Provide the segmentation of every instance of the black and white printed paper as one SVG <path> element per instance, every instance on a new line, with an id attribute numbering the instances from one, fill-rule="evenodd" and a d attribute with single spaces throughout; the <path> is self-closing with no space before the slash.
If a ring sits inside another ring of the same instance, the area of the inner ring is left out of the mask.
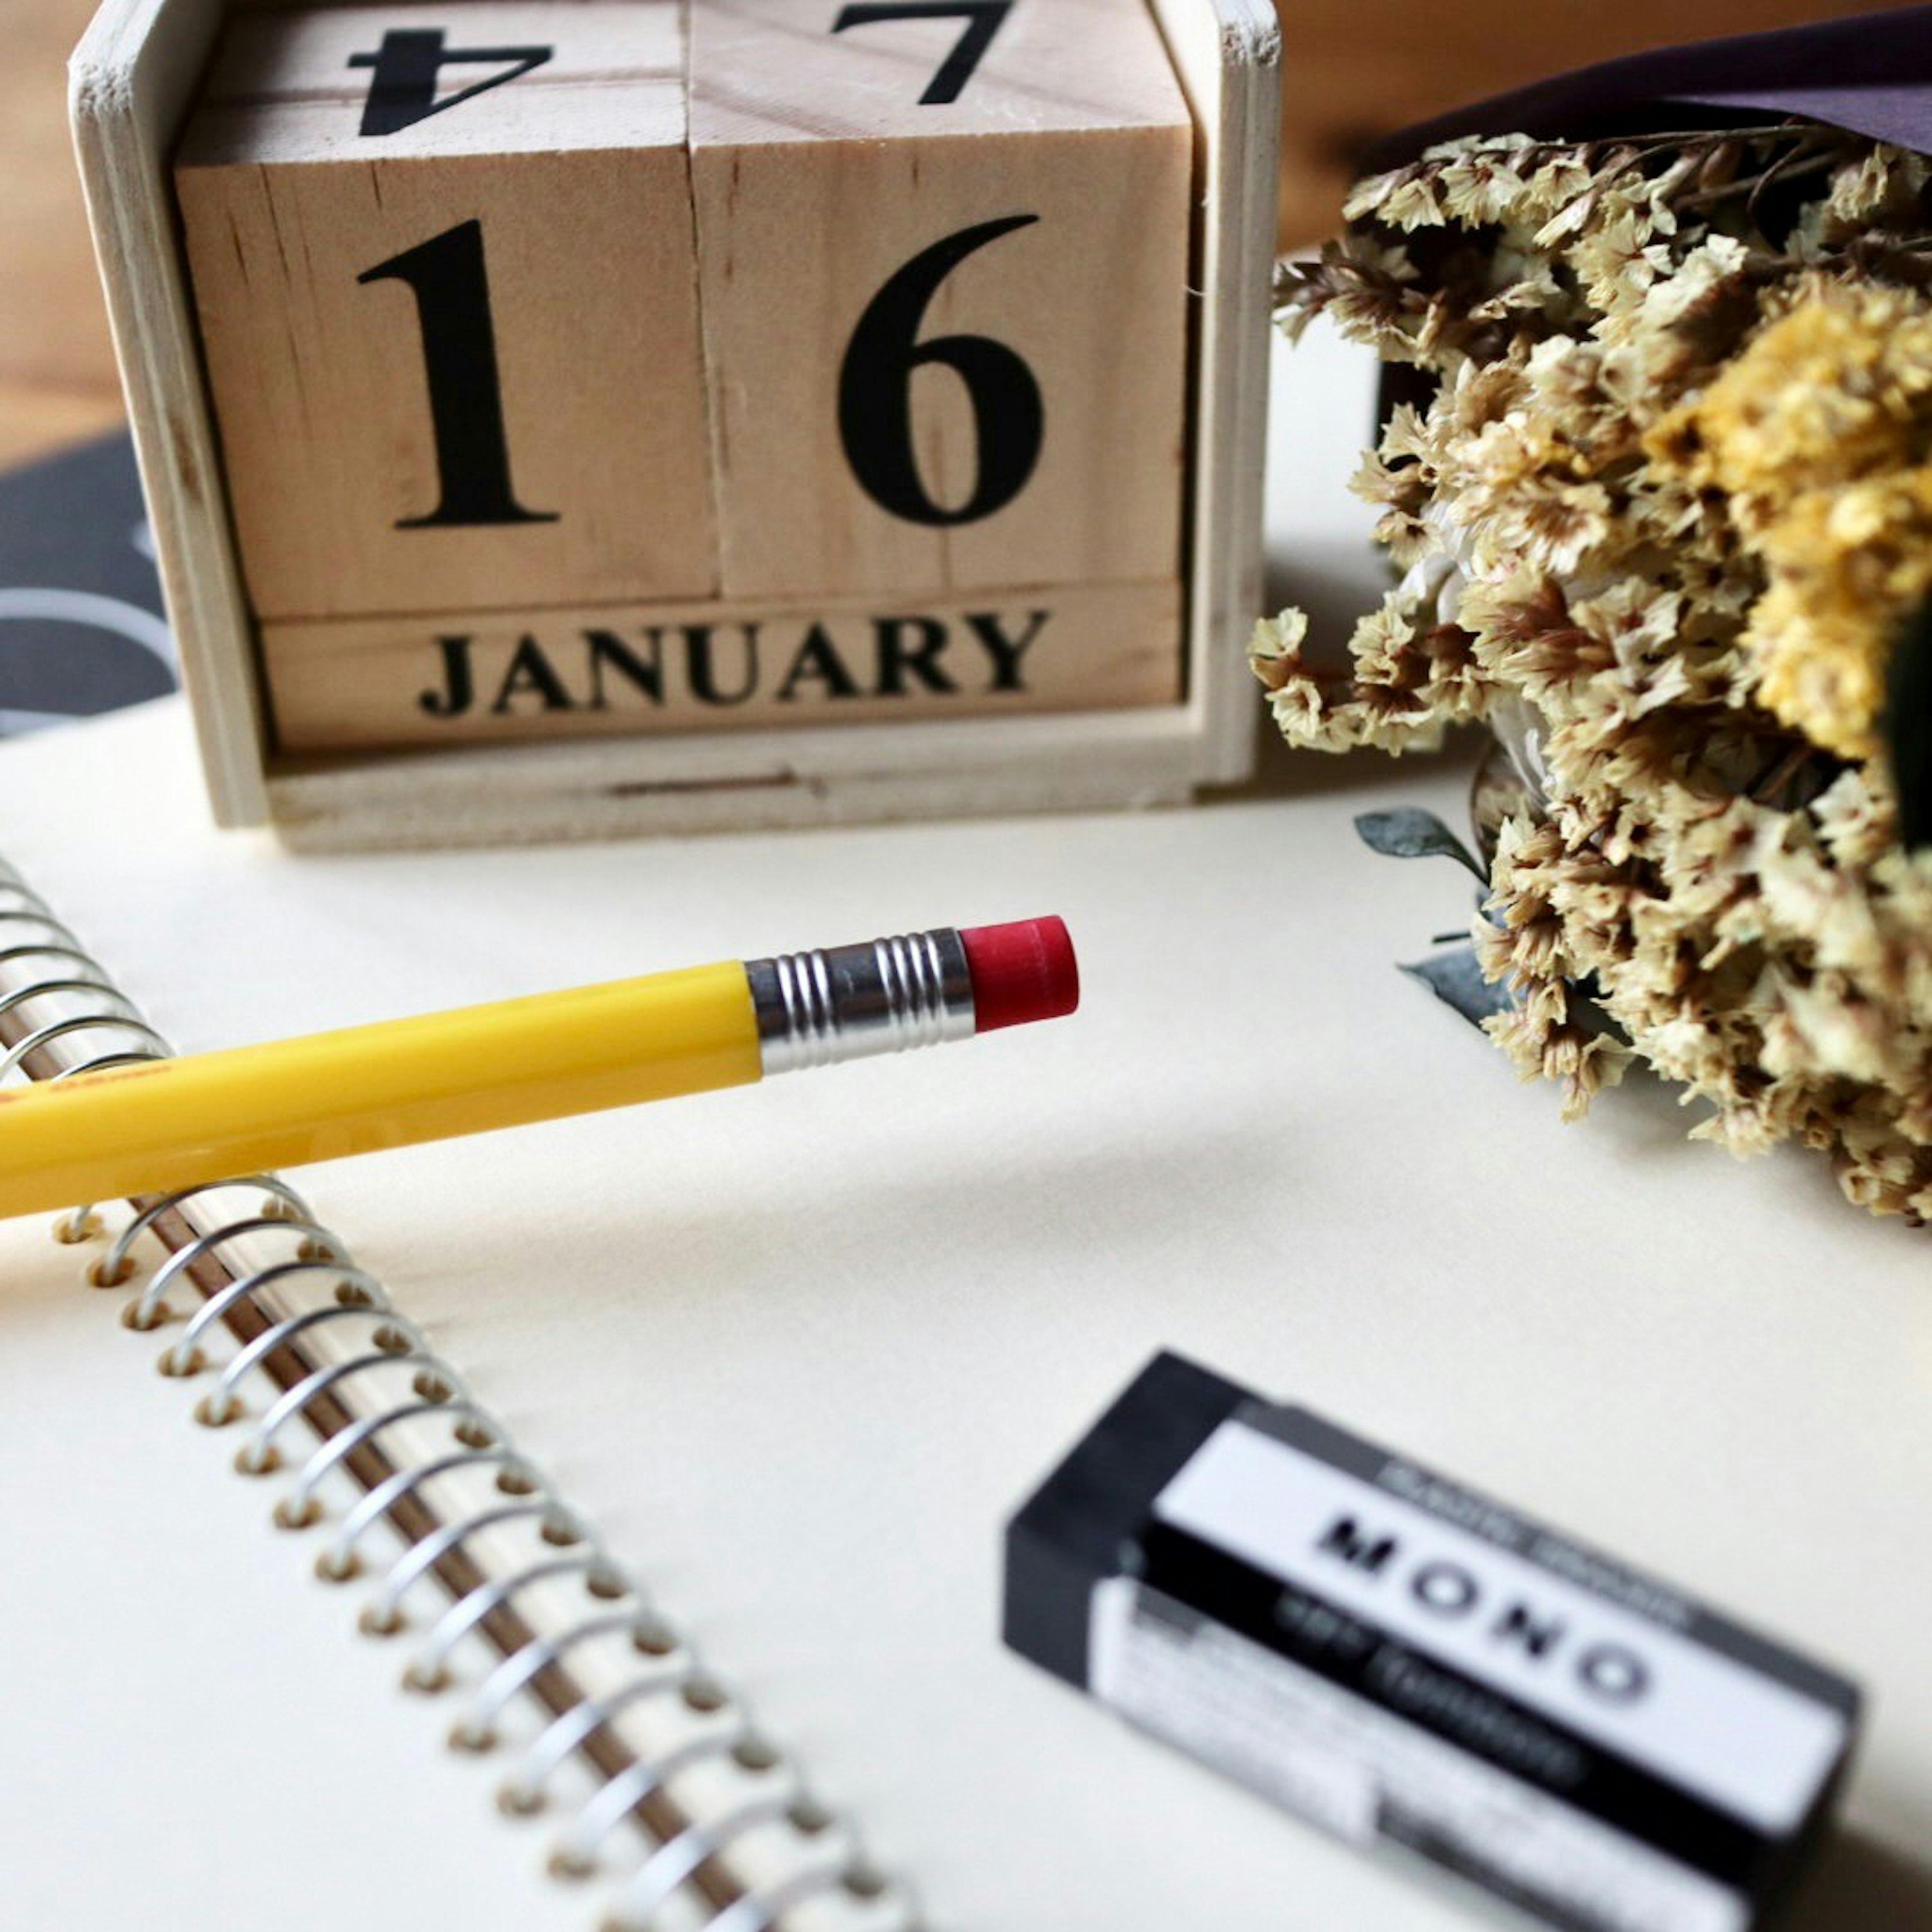
<path id="1" fill-rule="evenodd" d="M 176 665 L 130 441 L 118 434 L 0 476 L 0 736 L 69 718 L 95 715 L 167 694 L 176 686 Z"/>

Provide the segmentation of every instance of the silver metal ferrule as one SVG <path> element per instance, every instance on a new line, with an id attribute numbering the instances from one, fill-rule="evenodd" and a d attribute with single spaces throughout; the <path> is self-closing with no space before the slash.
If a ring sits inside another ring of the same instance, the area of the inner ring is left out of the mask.
<path id="1" fill-rule="evenodd" d="M 746 962 L 760 1032 L 763 1070 L 766 1075 L 968 1038 L 976 1030 L 972 983 L 963 942 L 956 928 L 940 930 Z"/>

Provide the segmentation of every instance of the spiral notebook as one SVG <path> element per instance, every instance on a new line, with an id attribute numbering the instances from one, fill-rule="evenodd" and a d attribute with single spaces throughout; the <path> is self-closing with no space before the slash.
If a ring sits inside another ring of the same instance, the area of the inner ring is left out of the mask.
<path id="1" fill-rule="evenodd" d="M 1863 1676 L 1875 1702 L 1850 1865 L 1804 1926 L 1925 1922 L 1906 1822 L 1932 1784 L 1932 1671 L 1918 1635 L 1928 1562 L 1910 1527 L 1932 1465 L 1921 1423 L 1927 1336 L 1922 1244 L 1855 1221 L 1800 1160 L 1744 1169 L 1676 1142 L 1670 1108 L 1635 1095 L 1576 1134 L 1388 961 L 1460 904 L 1454 879 L 1358 855 L 1336 768 L 1202 812 L 535 852 L 302 860 L 202 826 L 185 720 L 176 700 L 12 746 L 0 760 L 6 1051 L 41 1068 L 158 1046 L 200 1046 L 896 926 L 1060 907 L 1084 946 L 1086 1010 L 1068 1024 L 679 1102 L 320 1167 L 196 1198 L 155 1240 L 110 1203 L 89 1239 L 60 1246 L 44 1221 L 0 1228 L 0 1438 L 9 1494 L 0 1820 L 9 1922 L 77 1928 L 314 1928 L 888 1927 L 1148 1932 L 1169 1927 L 1454 1932 L 1466 1902 L 1336 1846 L 1152 1744 L 1000 1648 L 998 1536 L 1004 1516 L 1154 1347 L 1179 1345 L 1472 1470 L 1492 1490 L 1618 1544 Z M 215 1310 L 251 1303 L 294 1327 L 228 1334 Z M 1453 807 L 1455 776 L 1402 774 L 1402 795 Z M 371 1508 L 410 1502 L 410 1550 Z M 1876 1861 L 1888 1918 L 1858 1918 Z M 302 1392 L 335 1428 L 326 1442 L 291 1408 Z"/>
<path id="2" fill-rule="evenodd" d="M 43 1220 L 1 1224 L 0 1921 L 74 1932 L 596 1931 L 607 1925 L 931 1932 L 1442 1932 L 1502 1919 L 1462 1893 L 1358 1856 L 1145 1739 L 999 1646 L 1000 1535 L 1006 1515 L 1155 1350 L 1172 1347 L 1406 1449 L 1840 1663 L 1870 1688 L 1873 1714 L 1841 1839 L 1790 1922 L 1796 1932 L 1932 1927 L 1932 1647 L 1924 1644 L 1932 1334 L 1924 1236 L 1860 1220 L 1801 1155 L 1744 1166 L 1684 1143 L 1670 1096 L 1637 1083 L 1573 1130 L 1474 1033 L 1394 970 L 1470 914 L 1462 874 L 1364 853 L 1352 818 L 1392 802 L 1460 809 L 1454 767 L 1275 758 L 1254 790 L 1194 811 L 520 851 L 306 858 L 206 826 L 185 712 L 175 698 L 0 750 L 0 1051 L 14 1078 L 104 1055 L 213 1046 L 679 964 L 933 926 L 1062 912 L 1083 951 L 1084 1010 L 1069 1023 L 652 1107 L 323 1166 L 197 1198 L 154 1232 L 112 1202 L 70 1246 Z M 1339 406 L 1330 472 L 1346 474 L 1357 412 Z"/>

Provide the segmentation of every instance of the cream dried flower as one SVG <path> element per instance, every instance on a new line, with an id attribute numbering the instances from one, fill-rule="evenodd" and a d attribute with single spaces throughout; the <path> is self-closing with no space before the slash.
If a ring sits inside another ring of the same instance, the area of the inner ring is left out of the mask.
<path id="1" fill-rule="evenodd" d="M 1483 970 L 1514 995 L 1487 1028 L 1526 1075 L 1558 1082 L 1568 1118 L 1634 1060 L 1647 1063 L 1705 1108 L 1694 1135 L 1745 1154 L 1791 1138 L 1828 1154 L 1849 1198 L 1874 1210 L 1932 1219 L 1932 863 L 1900 848 L 1898 793 L 1881 731 L 1894 639 L 1932 590 L 1932 170 L 1923 159 L 1824 128 L 1797 126 L 1569 146 L 1508 136 L 1450 143 L 1355 190 L 1348 237 L 1281 281 L 1285 326 L 1322 313 L 1416 377 L 1357 478 L 1402 581 L 1357 628 L 1346 671 L 1315 668 L 1299 613 L 1262 626 L 1252 656 L 1283 733 L 1299 746 L 1402 750 L 1433 745 L 1451 724 L 1486 722 L 1512 753 L 1480 788 L 1490 892 L 1474 942 Z"/>

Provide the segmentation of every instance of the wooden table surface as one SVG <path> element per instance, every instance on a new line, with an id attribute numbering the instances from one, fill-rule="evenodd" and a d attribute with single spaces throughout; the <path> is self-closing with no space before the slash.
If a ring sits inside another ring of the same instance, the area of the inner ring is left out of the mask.
<path id="1" fill-rule="evenodd" d="M 112 426 L 122 416 L 118 380 L 66 126 L 65 62 L 92 10 L 93 0 L 31 0 L 8 11 L 8 58 L 0 70 L 0 464 L 25 458 Z"/>
<path id="2" fill-rule="evenodd" d="M 1582 61 L 1665 40 L 1688 28 L 1712 33 L 1862 10 L 1874 0 L 1706 0 L 1694 10 L 1678 0 L 1577 0 L 1544 8 L 1515 0 L 1460 0 L 1452 8 L 1429 0 L 1281 0 L 1286 36 L 1282 235 L 1288 242 L 1304 242 L 1330 226 L 1354 154 L 1366 138 L 1469 98 Z M 0 71 L 0 465 L 58 446 L 112 425 L 122 416 L 118 383 L 65 125 L 64 60 L 91 12 L 94 0 L 30 0 L 9 10 L 7 60 Z"/>

